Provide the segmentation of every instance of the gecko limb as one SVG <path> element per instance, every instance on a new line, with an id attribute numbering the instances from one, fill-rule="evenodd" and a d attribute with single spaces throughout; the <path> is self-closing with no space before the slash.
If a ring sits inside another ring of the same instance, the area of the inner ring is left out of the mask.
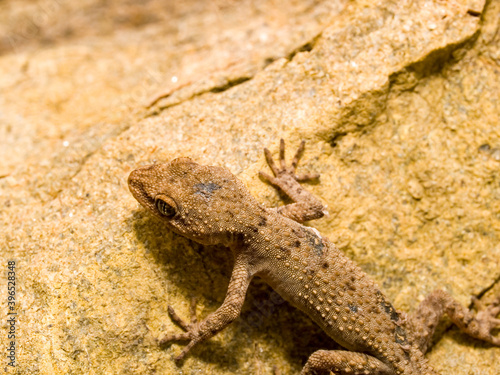
<path id="1" fill-rule="evenodd" d="M 209 315 L 202 321 L 198 322 L 195 315 L 195 302 L 191 302 L 191 323 L 187 323 L 179 317 L 171 306 L 167 308 L 171 319 L 186 332 L 178 334 L 172 334 L 166 335 L 159 340 L 160 345 L 164 345 L 177 341 L 189 341 L 180 354 L 174 360 L 181 361 L 193 346 L 210 338 L 230 324 L 240 315 L 247 289 L 251 279 L 248 274 L 247 269 L 247 265 L 243 262 L 237 262 L 233 271 L 224 302 L 215 312 Z"/>
<path id="2" fill-rule="evenodd" d="M 347 374 L 351 375 L 356 374 L 385 375 L 393 375 L 394 373 L 392 369 L 384 363 L 372 356 L 361 353 L 346 351 L 336 351 L 318 350 L 311 355 L 301 372 L 301 375 L 327 375 L 333 373 L 336 375 Z"/>
<path id="3" fill-rule="evenodd" d="M 451 321 L 463 332 L 470 336 L 490 343 L 494 345 L 500 346 L 500 337 L 493 334 L 494 330 L 500 329 L 500 321 L 497 317 L 500 312 L 500 295 L 488 306 L 484 306 L 480 301 L 473 297 L 473 303 L 478 312 L 474 315 L 472 311 L 464 307 L 443 290 L 437 290 L 433 292 L 422 301 L 414 315 L 409 316 L 409 322 L 412 327 L 415 334 L 416 343 L 424 354 L 432 344 L 432 337 L 439 321 L 444 314 L 448 315 Z"/>

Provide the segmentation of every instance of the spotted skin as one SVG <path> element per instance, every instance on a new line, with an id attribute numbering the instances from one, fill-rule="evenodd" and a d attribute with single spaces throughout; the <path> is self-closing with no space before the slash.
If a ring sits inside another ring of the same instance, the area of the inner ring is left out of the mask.
<path id="1" fill-rule="evenodd" d="M 296 168 L 304 150 L 303 141 L 290 166 L 286 166 L 284 143 L 281 139 L 279 166 L 273 161 L 270 151 L 265 148 L 265 156 L 274 176 L 261 172 L 260 177 L 279 189 L 294 202 L 276 209 L 265 208 L 254 199 L 243 184 L 225 168 L 210 166 L 202 166 L 187 158 L 179 158 L 164 164 L 156 164 L 134 170 L 129 177 L 129 188 L 135 198 L 155 215 L 164 220 L 168 228 L 181 235 L 205 245 L 222 244 L 232 250 L 235 262 L 226 297 L 222 305 L 199 323 L 193 312 L 190 323 L 184 322 L 169 305 L 168 311 L 172 319 L 183 329 L 184 333 L 164 335 L 159 343 L 188 342 L 176 359 L 181 361 L 193 346 L 211 337 L 239 317 L 249 283 L 254 276 L 260 276 L 285 299 L 312 318 L 331 338 L 344 347 L 346 351 L 317 351 L 310 356 L 301 374 L 384 374 L 428 375 L 437 374 L 424 357 L 439 319 L 445 314 L 466 334 L 494 345 L 500 345 L 500 338 L 491 333 L 500 326 L 500 296 L 490 305 L 475 315 L 442 290 L 436 291 L 423 301 L 415 315 L 410 316 L 396 310 L 373 281 L 362 270 L 316 230 L 301 223 L 322 217 L 326 212 L 325 206 L 298 183 L 318 178 L 318 175 L 296 175 Z"/>

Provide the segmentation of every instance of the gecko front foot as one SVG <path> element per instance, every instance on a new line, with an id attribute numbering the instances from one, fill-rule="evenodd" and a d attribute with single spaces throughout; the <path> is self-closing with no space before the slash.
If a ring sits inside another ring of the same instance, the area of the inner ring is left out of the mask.
<path id="1" fill-rule="evenodd" d="M 311 181 L 319 178 L 319 174 L 308 174 L 296 175 L 296 168 L 304 150 L 305 141 L 302 141 L 289 167 L 286 166 L 285 157 L 285 149 L 284 140 L 281 138 L 279 157 L 280 167 L 276 166 L 270 152 L 266 147 L 264 150 L 266 160 L 274 175 L 274 177 L 263 172 L 259 172 L 260 177 L 265 181 L 278 188 L 286 194 L 294 203 L 283 206 L 278 209 L 278 213 L 291 219 L 301 223 L 307 221 L 320 218 L 327 213 L 326 208 L 319 199 L 306 190 L 302 188 L 299 182 Z"/>
<path id="2" fill-rule="evenodd" d="M 280 150 L 279 157 L 280 167 L 276 166 L 270 151 L 266 147 L 264 150 L 266 160 L 275 177 L 273 177 L 263 172 L 258 173 L 262 178 L 271 184 L 276 186 L 284 190 L 282 186 L 281 186 L 284 182 L 283 176 L 286 175 L 299 182 L 304 182 L 314 180 L 319 178 L 319 174 L 308 174 L 296 175 L 296 168 L 304 152 L 305 140 L 302 141 L 289 167 L 286 166 L 285 155 L 285 144 L 283 139 L 280 139 Z"/>
<path id="3" fill-rule="evenodd" d="M 191 299 L 190 312 L 191 318 L 190 323 L 186 323 L 183 319 L 179 317 L 173 308 L 169 304 L 168 309 L 169 315 L 174 322 L 180 327 L 181 327 L 184 333 L 178 334 L 174 334 L 166 335 L 162 338 L 158 340 L 160 345 L 165 345 L 177 341 L 191 341 L 183 350 L 180 355 L 175 358 L 176 361 L 181 361 L 187 353 L 196 343 L 200 341 L 199 336 L 198 324 L 196 314 L 196 298 Z"/>

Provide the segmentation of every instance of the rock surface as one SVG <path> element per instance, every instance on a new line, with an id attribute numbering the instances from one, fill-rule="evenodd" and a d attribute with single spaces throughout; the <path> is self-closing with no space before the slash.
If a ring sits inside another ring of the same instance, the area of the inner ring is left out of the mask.
<path id="1" fill-rule="evenodd" d="M 472 1 L 295 1 L 285 9 L 271 1 L 186 3 L 165 6 L 161 1 L 98 2 L 39 1 L 24 3 L 11 0 L 0 2 L 0 134 L 3 140 L 0 152 L 1 261 L 17 261 L 17 368 L 6 367 L 11 374 L 179 374 L 183 373 L 270 374 L 275 366 L 284 374 L 296 374 L 310 353 L 319 348 L 336 348 L 305 316 L 282 301 L 271 289 L 257 281 L 252 285 L 240 320 L 193 351 L 181 368 L 172 361 L 181 347 L 159 348 L 154 341 L 162 332 L 179 330 L 167 316 L 167 304 L 187 315 L 190 297 L 197 296 L 199 316 L 214 311 L 224 299 L 232 262 L 226 249 L 200 246 L 164 230 L 164 226 L 137 205 L 125 186 L 129 172 L 137 166 L 187 155 L 201 163 L 225 166 L 241 178 L 260 201 L 269 205 L 280 205 L 277 193 L 257 179 L 257 171 L 266 169 L 262 147 L 276 151 L 279 138 L 284 137 L 291 152 L 302 138 L 308 142 L 301 170 L 321 172 L 321 183 L 308 187 L 329 206 L 330 216 L 309 224 L 334 241 L 381 285 L 397 307 L 410 312 L 434 288 L 445 288 L 466 305 L 474 294 L 487 300 L 500 291 L 500 187 L 498 173 L 500 166 L 500 61 L 499 2 Z M 439 339 L 427 357 L 442 375 L 498 374 L 500 350 L 469 338 L 444 322 Z M 1 339 L 0 347 L 5 354 L 7 339 Z M 3 323 L 7 320 L 5 307 L 0 312 Z M 0 298 L 7 301 L 5 283 Z M 7 337 L 5 324 L 0 335 Z"/>

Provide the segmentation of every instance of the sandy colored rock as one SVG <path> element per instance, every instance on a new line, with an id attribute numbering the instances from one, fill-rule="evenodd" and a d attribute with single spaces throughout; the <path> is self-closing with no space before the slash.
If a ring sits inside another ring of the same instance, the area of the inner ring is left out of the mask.
<path id="1" fill-rule="evenodd" d="M 317 348 L 336 348 L 304 315 L 284 303 L 271 289 L 257 281 L 252 285 L 240 320 L 208 342 L 196 348 L 181 368 L 171 360 L 181 347 L 159 348 L 154 341 L 162 331 L 178 331 L 167 315 L 168 303 L 187 317 L 190 297 L 198 296 L 200 317 L 216 309 L 224 298 L 232 263 L 227 250 L 200 246 L 164 230 L 164 225 L 139 207 L 126 188 L 127 174 L 137 166 L 187 155 L 201 163 L 223 165 L 239 176 L 262 203 L 280 205 L 277 194 L 257 178 L 257 170 L 266 169 L 262 147 L 277 151 L 278 138 L 283 137 L 291 151 L 303 137 L 308 143 L 301 170 L 321 172 L 321 183 L 308 187 L 329 206 L 330 216 L 310 224 L 332 240 L 378 282 L 399 309 L 412 310 L 433 288 L 445 288 L 466 305 L 474 294 L 491 300 L 500 280 L 500 190 L 498 180 L 500 137 L 500 69 L 499 5 L 495 2 L 449 2 L 435 1 L 381 2 L 296 2 L 284 9 L 271 2 L 220 2 L 215 6 L 162 7 L 160 2 L 136 3 L 64 2 L 41 22 L 40 32 L 10 49 L 8 42 L 18 32 L 15 23 L 1 23 L 0 130 L 2 137 L 0 187 L 2 265 L 9 259 L 17 260 L 18 366 L 7 373 L 60 374 L 178 374 L 182 373 L 269 374 L 275 365 L 284 374 L 297 373 L 308 356 Z M 498 374 L 500 350 L 471 339 L 443 323 L 442 336 L 427 357 L 441 374 Z M 4 0 L 0 9 L 0 18 L 34 17 L 45 2 L 24 5 Z M 6 301 L 5 283 L 0 298 Z M 3 354 L 7 340 L 0 340 Z"/>

